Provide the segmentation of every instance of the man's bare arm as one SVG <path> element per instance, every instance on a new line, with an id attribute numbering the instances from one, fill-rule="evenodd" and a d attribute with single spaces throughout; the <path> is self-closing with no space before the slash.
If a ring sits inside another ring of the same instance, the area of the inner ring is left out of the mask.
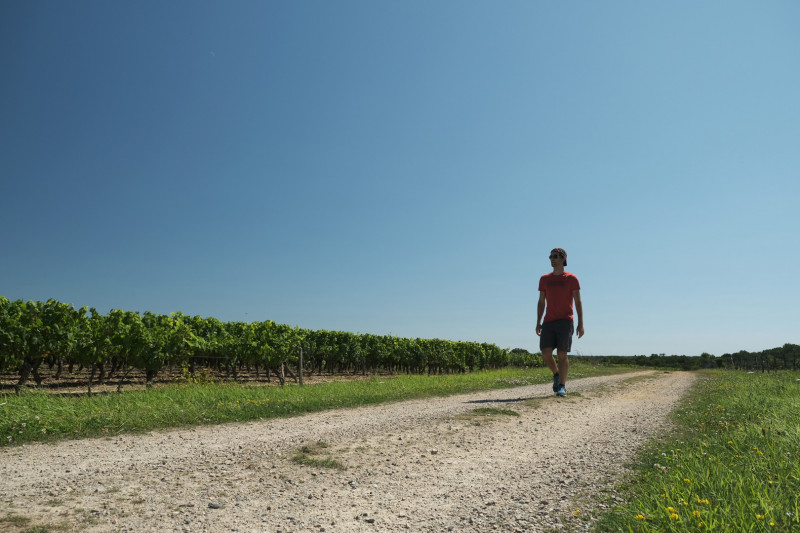
<path id="1" fill-rule="evenodd" d="M 545 293 L 542 291 L 540 291 L 540 297 L 538 301 L 537 308 L 537 319 L 536 334 L 541 336 L 541 323 L 544 315 L 546 298 L 545 300 Z"/>
<path id="2" fill-rule="evenodd" d="M 576 331 L 579 339 L 584 335 L 582 302 L 581 299 L 580 290 L 573 290 L 573 298 L 574 300 L 576 313 L 578 317 L 578 323 Z"/>

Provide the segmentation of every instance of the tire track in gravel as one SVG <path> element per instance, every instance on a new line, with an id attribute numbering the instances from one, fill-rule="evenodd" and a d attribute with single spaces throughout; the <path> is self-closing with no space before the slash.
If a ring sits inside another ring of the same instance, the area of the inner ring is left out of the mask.
<path id="1" fill-rule="evenodd" d="M 321 531 L 331 532 L 548 531 L 556 527 L 577 531 L 587 530 L 608 499 L 615 497 L 612 487 L 624 473 L 624 464 L 643 442 L 666 427 L 666 416 L 693 383 L 692 373 L 647 371 L 569 381 L 567 399 L 556 399 L 547 384 L 317 413 L 294 418 L 56 443 L 28 445 L 0 450 L 0 515 L 31 518 L 28 525 L 53 524 L 65 531 L 292 532 Z M 299 465 L 291 460 L 300 446 L 320 441 L 329 444 L 324 452 L 345 465 L 345 470 Z M 470 417 L 466 416 L 477 407 L 512 409 L 521 416 Z"/>

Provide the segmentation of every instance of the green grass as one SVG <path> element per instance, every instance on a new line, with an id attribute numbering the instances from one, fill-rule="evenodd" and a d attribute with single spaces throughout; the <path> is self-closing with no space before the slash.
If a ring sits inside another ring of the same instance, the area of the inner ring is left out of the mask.
<path id="1" fill-rule="evenodd" d="M 294 463 L 320 468 L 328 468 L 342 470 L 347 469 L 342 463 L 335 459 L 330 454 L 326 454 L 321 459 L 319 455 L 329 448 L 329 445 L 323 441 L 319 441 L 311 445 L 306 445 L 302 447 L 293 458 Z"/>
<path id="2" fill-rule="evenodd" d="M 110 436 L 133 432 L 144 432 L 156 429 L 214 424 L 292 416 L 329 409 L 353 407 L 416 398 L 439 396 L 549 382 L 553 377 L 546 368 L 531 369 L 511 369 L 442 376 L 379 376 L 362 380 L 316 384 L 302 387 L 292 384 L 284 386 L 245 386 L 213 383 L 174 385 L 142 391 L 74 396 L 63 396 L 35 389 L 26 389 L 19 394 L 0 394 L 0 447 L 28 442 Z M 572 363 L 570 379 L 614 373 L 631 372 L 631 368 L 609 367 Z"/>
<path id="3" fill-rule="evenodd" d="M 6 524 L 11 526 L 22 527 L 26 526 L 31 522 L 30 518 L 21 515 L 11 514 L 4 517 L 0 518 L 0 524 Z"/>
<path id="4" fill-rule="evenodd" d="M 22 533 L 54 533 L 67 530 L 66 524 L 46 525 L 30 525 L 31 519 L 24 516 L 13 514 L 13 513 L 0 517 L 0 530 L 7 531 L 12 527 L 11 531 L 18 531 Z"/>
<path id="5" fill-rule="evenodd" d="M 489 407 L 490 408 L 475 408 L 472 412 L 478 415 L 487 416 L 498 415 L 515 416 L 519 417 L 520 415 L 518 412 L 511 409 L 505 409 Z"/>
<path id="6" fill-rule="evenodd" d="M 678 431 L 651 445 L 640 455 L 634 468 L 636 475 L 630 485 L 623 487 L 627 502 L 601 518 L 597 531 L 656 532 L 777 532 L 800 531 L 800 373 L 749 374 L 741 372 L 701 371 L 699 382 L 684 404 L 672 414 Z"/>

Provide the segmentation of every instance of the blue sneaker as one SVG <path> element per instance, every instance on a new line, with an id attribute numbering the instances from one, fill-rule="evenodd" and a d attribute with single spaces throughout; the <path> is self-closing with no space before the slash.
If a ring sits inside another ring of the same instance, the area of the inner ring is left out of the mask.
<path id="1" fill-rule="evenodd" d="M 559 375 L 557 372 L 553 377 L 553 384 L 552 388 L 553 392 L 557 392 L 559 387 Z"/>
<path id="2" fill-rule="evenodd" d="M 559 385 L 559 387 L 556 393 L 558 397 L 566 397 L 567 395 L 565 387 L 565 385 Z"/>

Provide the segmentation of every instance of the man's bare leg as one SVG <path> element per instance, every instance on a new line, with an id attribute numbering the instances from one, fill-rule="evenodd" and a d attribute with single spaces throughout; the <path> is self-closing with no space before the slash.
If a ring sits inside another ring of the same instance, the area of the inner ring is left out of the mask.
<path id="1" fill-rule="evenodd" d="M 559 368 L 553 356 L 554 348 L 547 348 L 542 350 L 542 357 L 545 363 L 554 375 L 560 373 Z"/>
<path id="2" fill-rule="evenodd" d="M 568 352 L 560 350 L 557 351 L 558 359 L 557 369 L 559 376 L 559 384 L 564 385 L 566 381 L 569 368 Z M 550 356 L 552 360 L 552 349 Z"/>

